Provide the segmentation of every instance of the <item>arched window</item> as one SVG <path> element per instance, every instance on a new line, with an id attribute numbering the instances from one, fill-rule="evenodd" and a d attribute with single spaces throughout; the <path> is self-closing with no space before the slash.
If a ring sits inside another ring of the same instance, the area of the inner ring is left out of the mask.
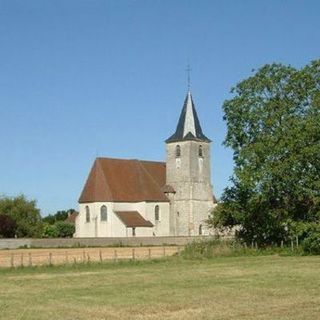
<path id="1" fill-rule="evenodd" d="M 203 150 L 202 145 L 200 145 L 198 151 L 198 153 L 199 157 L 203 157 Z"/>
<path id="2" fill-rule="evenodd" d="M 159 205 L 156 205 L 155 208 L 155 221 L 159 221 L 160 219 L 160 212 Z"/>
<path id="3" fill-rule="evenodd" d="M 181 149 L 180 145 L 177 145 L 176 148 L 176 156 L 178 159 L 181 155 Z"/>
<path id="4" fill-rule="evenodd" d="M 203 231 L 202 229 L 202 225 L 199 225 L 199 235 L 202 235 Z"/>
<path id="5" fill-rule="evenodd" d="M 100 212 L 100 220 L 103 221 L 107 221 L 107 208 L 104 204 L 102 207 L 101 205 Z"/>
<path id="6" fill-rule="evenodd" d="M 88 206 L 86 206 L 85 209 L 86 217 L 86 221 L 87 223 L 90 222 L 90 210 Z"/>

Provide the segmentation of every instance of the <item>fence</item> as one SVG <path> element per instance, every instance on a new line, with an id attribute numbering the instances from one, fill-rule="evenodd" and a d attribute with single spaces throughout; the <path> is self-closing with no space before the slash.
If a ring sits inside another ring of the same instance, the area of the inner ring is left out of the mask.
<path id="1" fill-rule="evenodd" d="M 168 247 L 164 246 L 162 247 L 149 247 L 119 248 L 107 248 L 65 249 L 29 249 L 7 250 L 0 251 L 0 267 L 12 267 L 30 266 L 53 265 L 76 263 L 113 261 L 116 262 L 120 260 L 142 260 L 158 258 L 179 254 L 181 248 L 178 246 L 172 246 Z"/>

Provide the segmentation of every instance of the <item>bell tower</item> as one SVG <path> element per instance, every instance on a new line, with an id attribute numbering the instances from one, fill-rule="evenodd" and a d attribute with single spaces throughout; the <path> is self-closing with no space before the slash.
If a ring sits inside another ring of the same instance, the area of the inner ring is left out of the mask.
<path id="1" fill-rule="evenodd" d="M 185 99 L 181 113 L 175 133 L 166 140 L 166 152 L 167 156 L 166 165 L 166 183 L 173 192 L 168 195 L 171 203 L 170 208 L 170 235 L 181 236 L 203 235 L 208 234 L 205 222 L 214 206 L 214 197 L 212 192 L 211 177 L 210 145 L 211 141 L 203 134 L 194 104 L 190 90 L 189 90 Z"/>

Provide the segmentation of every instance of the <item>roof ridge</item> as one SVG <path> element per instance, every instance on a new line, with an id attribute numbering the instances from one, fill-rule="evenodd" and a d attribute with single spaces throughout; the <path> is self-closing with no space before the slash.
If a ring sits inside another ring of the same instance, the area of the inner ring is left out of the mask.
<path id="1" fill-rule="evenodd" d="M 103 160 L 105 159 L 109 160 L 126 161 L 138 161 L 143 162 L 156 163 L 160 163 L 164 164 L 166 163 L 165 161 L 153 160 L 136 159 L 117 158 L 107 157 L 97 157 L 96 160 Z"/>

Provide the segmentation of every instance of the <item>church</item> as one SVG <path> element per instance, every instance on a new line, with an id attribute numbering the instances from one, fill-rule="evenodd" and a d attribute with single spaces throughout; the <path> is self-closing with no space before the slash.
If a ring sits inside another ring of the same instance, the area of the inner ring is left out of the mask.
<path id="1" fill-rule="evenodd" d="M 208 235 L 210 232 L 206 226 L 206 220 L 216 204 L 211 182 L 210 139 L 205 136 L 202 130 L 190 90 L 186 96 L 176 130 L 166 141 L 166 162 L 106 158 L 98 157 L 94 162 L 79 199 L 79 214 L 76 219 L 76 230 L 75 237 L 130 237 L 139 236 L 143 237 L 162 236 L 185 236 Z"/>

